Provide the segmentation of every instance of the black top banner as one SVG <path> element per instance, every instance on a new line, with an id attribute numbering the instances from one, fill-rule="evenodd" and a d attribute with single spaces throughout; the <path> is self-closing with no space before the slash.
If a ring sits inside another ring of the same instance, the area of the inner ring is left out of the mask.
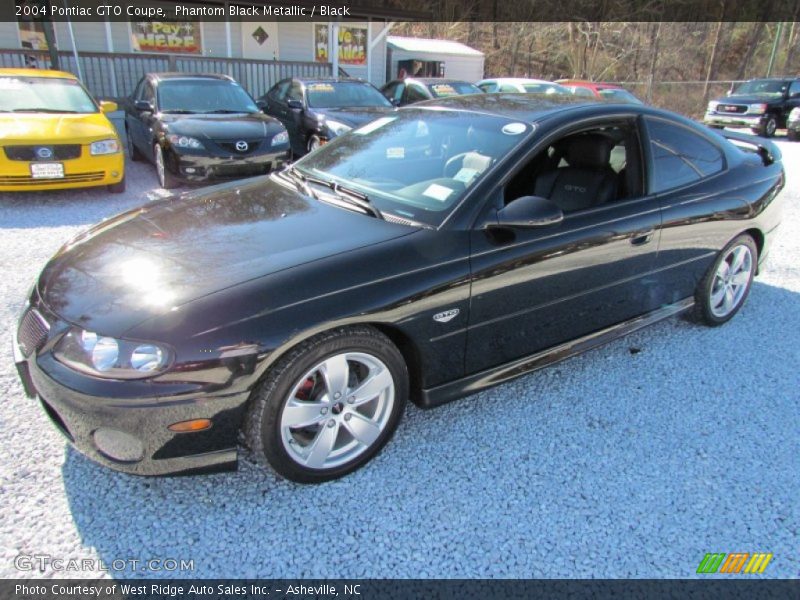
<path id="1" fill-rule="evenodd" d="M 445 0 L 334 0 L 323 2 L 310 1 L 206 0 L 177 1 L 173 0 L 12 0 L 4 0 L 0 5 L 0 20 L 48 19 L 54 21 L 141 21 L 145 20 L 168 21 L 315 21 L 375 18 L 399 21 L 540 21 L 587 21 L 591 22 L 612 21 L 637 22 L 675 21 L 681 22 L 718 21 L 797 21 L 800 16 L 800 0 L 631 0 Z"/>

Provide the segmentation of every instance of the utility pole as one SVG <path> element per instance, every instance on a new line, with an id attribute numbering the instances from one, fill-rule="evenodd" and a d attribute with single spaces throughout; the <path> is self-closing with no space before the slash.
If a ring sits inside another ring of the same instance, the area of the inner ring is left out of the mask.
<path id="1" fill-rule="evenodd" d="M 782 34 L 783 22 L 778 22 L 775 35 L 772 49 L 767 70 L 766 76 L 769 77 L 771 76 L 775 60 L 780 39 Z"/>

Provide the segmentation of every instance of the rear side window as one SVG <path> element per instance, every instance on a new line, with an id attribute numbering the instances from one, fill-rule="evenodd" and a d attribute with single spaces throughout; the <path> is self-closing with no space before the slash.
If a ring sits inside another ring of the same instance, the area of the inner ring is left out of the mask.
<path id="1" fill-rule="evenodd" d="M 407 89 L 406 98 L 407 102 L 412 103 L 420 101 L 427 100 L 428 96 L 424 92 L 418 85 L 410 84 Z"/>
<path id="2" fill-rule="evenodd" d="M 692 183 L 721 171 L 724 166 L 723 154 L 715 145 L 703 137 L 682 126 L 657 119 L 646 118 L 653 168 L 651 175 L 652 191 L 656 193 Z"/>

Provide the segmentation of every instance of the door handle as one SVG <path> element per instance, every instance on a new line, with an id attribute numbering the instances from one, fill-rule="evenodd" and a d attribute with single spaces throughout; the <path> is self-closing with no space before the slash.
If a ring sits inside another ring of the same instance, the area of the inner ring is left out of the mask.
<path id="1" fill-rule="evenodd" d="M 655 229 L 651 229 L 646 231 L 636 233 L 630 240 L 631 245 L 638 246 L 644 245 L 648 243 L 652 240 L 654 233 Z"/>

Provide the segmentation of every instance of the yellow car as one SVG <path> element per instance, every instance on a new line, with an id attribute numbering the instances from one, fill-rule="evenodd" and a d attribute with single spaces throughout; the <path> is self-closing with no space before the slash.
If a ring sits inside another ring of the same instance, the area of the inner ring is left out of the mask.
<path id="1" fill-rule="evenodd" d="M 125 189 L 123 148 L 116 130 L 104 113 L 117 110 L 115 102 L 96 102 L 72 74 L 58 71 L 31 69 L 0 69 L 0 191 L 18 191 L 78 188 L 107 185 L 111 192 L 119 193 Z"/>

